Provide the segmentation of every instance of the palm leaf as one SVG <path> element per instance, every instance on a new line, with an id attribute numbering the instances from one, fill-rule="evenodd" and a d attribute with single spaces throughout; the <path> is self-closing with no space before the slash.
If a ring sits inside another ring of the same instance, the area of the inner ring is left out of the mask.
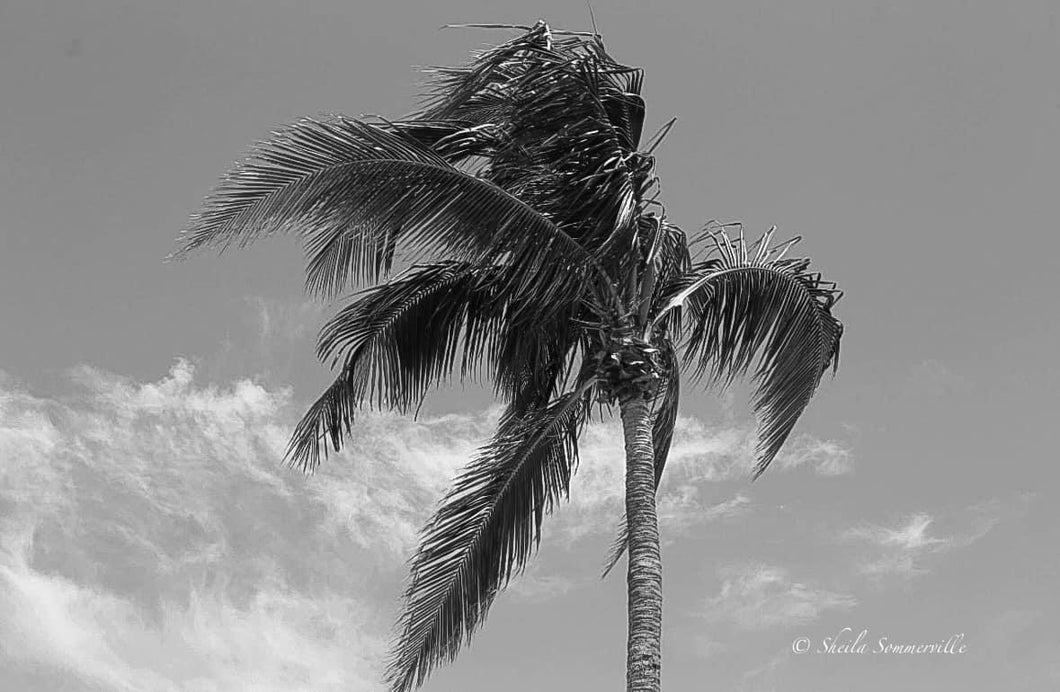
<path id="1" fill-rule="evenodd" d="M 770 249 L 771 231 L 749 249 L 741 238 L 734 243 L 723 232 L 714 236 L 719 257 L 700 263 L 693 272 L 694 279 L 676 283 L 683 287 L 673 293 L 654 320 L 662 320 L 669 311 L 684 306 L 690 322 L 684 356 L 697 378 L 704 376 L 725 385 L 747 372 L 754 359 L 759 363 L 753 374 L 756 389 L 752 403 L 759 422 L 754 477 L 761 475 L 783 445 L 828 367 L 837 367 L 842 324 L 831 315 L 831 309 L 841 295 L 834 283 L 822 280 L 820 274 L 808 272 L 809 259 L 783 259 L 783 253 L 792 243 Z"/>
<path id="2" fill-rule="evenodd" d="M 307 412 L 295 430 L 288 451 L 288 459 L 308 472 L 320 463 L 321 441 L 328 438 L 337 452 L 341 447 L 343 437 L 350 433 L 355 413 L 365 402 L 406 413 L 420 402 L 428 389 L 452 373 L 458 353 L 462 348 L 461 377 L 467 375 L 480 360 L 486 343 L 496 338 L 504 323 L 505 307 L 493 279 L 503 274 L 499 267 L 453 262 L 416 266 L 389 282 L 364 291 L 325 325 L 318 340 L 318 357 L 335 367 L 342 362 L 340 375 Z"/>
<path id="3" fill-rule="evenodd" d="M 509 268 L 509 287 L 568 300 L 597 268 L 591 255 L 554 223 L 495 185 L 456 169 L 435 152 L 399 131 L 338 116 L 328 121 L 303 120 L 258 145 L 246 162 L 235 167 L 207 200 L 183 236 L 178 258 L 199 247 L 241 245 L 270 233 L 294 231 L 303 235 L 309 257 L 307 288 L 331 295 L 352 280 L 373 282 L 390 272 L 396 247 L 410 252 L 410 260 L 425 256 L 454 259 L 503 261 Z"/>
<path id="4" fill-rule="evenodd" d="M 308 411 L 296 428 L 288 449 L 288 459 L 309 472 L 320 463 L 321 441 L 329 437 L 336 452 L 341 448 L 343 437 L 350 433 L 356 411 L 367 401 L 404 412 L 421 400 L 429 387 L 451 371 L 458 341 L 462 335 L 465 351 L 472 350 L 498 326 L 496 313 L 492 305 L 495 294 L 486 276 L 491 268 L 463 263 L 452 262 L 415 267 L 388 283 L 367 290 L 326 324 L 318 339 L 318 356 L 323 360 L 332 359 L 332 368 L 342 359 L 341 374 Z"/>
<path id="5" fill-rule="evenodd" d="M 461 646 L 482 622 L 498 591 L 522 568 L 540 537 L 541 520 L 559 498 L 567 495 L 578 452 L 577 441 L 589 399 L 590 377 L 580 387 L 548 404 L 516 414 L 509 410 L 502 418 L 494 438 L 460 476 L 423 532 L 420 546 L 412 562 L 411 579 L 387 677 L 393 690 L 403 692 L 422 684 L 432 669 L 440 662 L 453 660 Z"/>
<path id="6" fill-rule="evenodd" d="M 297 427 L 288 449 L 288 460 L 306 471 L 314 470 L 327 450 L 326 439 L 337 452 L 351 431 L 356 411 L 366 404 L 406 413 L 420 404 L 428 391 L 458 372 L 461 380 L 475 376 L 484 365 L 502 398 L 522 410 L 522 393 L 533 392 L 547 401 L 561 382 L 564 368 L 569 366 L 578 334 L 561 312 L 556 319 L 543 322 L 529 316 L 545 312 L 545 307 L 533 307 L 533 295 L 511 296 L 502 291 L 506 267 L 458 262 L 416 265 L 392 281 L 366 290 L 325 324 L 318 340 L 318 358 L 334 367 L 341 365 L 339 376 L 309 409 Z"/>

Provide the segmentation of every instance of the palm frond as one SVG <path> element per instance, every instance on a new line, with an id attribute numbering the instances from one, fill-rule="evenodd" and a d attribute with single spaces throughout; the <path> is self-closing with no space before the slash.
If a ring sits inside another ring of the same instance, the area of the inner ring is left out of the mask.
<path id="1" fill-rule="evenodd" d="M 336 452 L 341 448 L 343 438 L 350 433 L 356 411 L 366 402 L 406 412 L 420 400 L 430 386 L 451 371 L 458 340 L 463 336 L 466 351 L 472 349 L 498 327 L 495 294 L 488 278 L 492 268 L 466 263 L 449 262 L 415 267 L 391 281 L 363 292 L 324 326 L 318 340 L 318 356 L 335 367 L 342 360 L 341 372 L 333 384 L 316 401 L 297 426 L 288 449 L 288 460 L 310 472 L 320 463 L 322 441 L 329 438 Z"/>
<path id="2" fill-rule="evenodd" d="M 753 406 L 759 422 L 754 477 L 758 478 L 779 451 L 829 367 L 837 367 L 842 325 L 830 312 L 841 293 L 834 284 L 809 271 L 809 259 L 783 259 L 783 253 L 790 245 L 770 248 L 771 231 L 749 249 L 742 237 L 733 242 L 724 232 L 715 235 L 717 256 L 694 267 L 693 281 L 676 282 L 681 288 L 672 294 L 655 317 L 657 322 L 673 309 L 683 306 L 689 319 L 684 355 L 694 377 L 702 376 L 726 386 L 747 371 L 755 360 Z"/>
<path id="3" fill-rule="evenodd" d="M 559 498 L 567 495 L 578 452 L 577 442 L 589 399 L 587 394 L 593 380 L 587 378 L 580 387 L 548 404 L 516 414 L 510 411 L 501 418 L 496 435 L 459 477 L 423 533 L 419 549 L 412 561 L 411 579 L 387 677 L 394 692 L 406 692 L 422 684 L 436 664 L 454 659 L 462 645 L 483 621 L 497 593 L 521 570 L 539 538 L 542 518 Z"/>
<path id="4" fill-rule="evenodd" d="M 337 452 L 351 431 L 355 414 L 364 404 L 405 413 L 417 408 L 429 390 L 458 374 L 462 382 L 485 371 L 503 400 L 522 410 L 531 403 L 524 400 L 528 392 L 546 402 L 557 390 L 576 355 L 579 332 L 566 317 L 569 310 L 559 311 L 556 317 L 543 321 L 536 317 L 546 311 L 532 294 L 513 295 L 503 290 L 507 267 L 463 262 L 447 262 L 414 266 L 390 282 L 365 290 L 323 326 L 318 341 L 318 357 L 333 368 L 341 365 L 339 377 L 309 409 L 296 429 L 288 449 L 288 461 L 308 472 L 316 468 L 327 451 L 326 439 Z"/>
<path id="5" fill-rule="evenodd" d="M 410 262 L 424 256 L 466 260 L 503 260 L 509 267 L 511 286 L 569 298 L 590 275 L 600 273 L 593 256 L 547 218 L 489 182 L 460 171 L 434 151 L 398 130 L 340 117 L 325 121 L 303 120 L 259 144 L 246 162 L 235 167 L 215 190 L 182 238 L 181 256 L 199 247 L 241 245 L 271 233 L 293 231 L 302 234 L 309 257 L 307 289 L 331 295 L 353 280 L 373 282 L 390 272 L 396 248 L 410 252 Z"/>

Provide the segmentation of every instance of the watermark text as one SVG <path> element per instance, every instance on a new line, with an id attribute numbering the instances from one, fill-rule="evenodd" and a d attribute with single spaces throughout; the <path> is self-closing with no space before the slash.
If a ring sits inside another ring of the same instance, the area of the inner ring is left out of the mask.
<path id="1" fill-rule="evenodd" d="M 863 655 L 867 654 L 886 655 L 961 655 L 968 651 L 964 633 L 957 633 L 940 638 L 908 639 L 872 635 L 868 629 L 857 631 L 849 627 L 844 627 L 835 634 L 821 638 L 799 637 L 792 641 L 791 649 L 794 654 L 842 654 Z"/>

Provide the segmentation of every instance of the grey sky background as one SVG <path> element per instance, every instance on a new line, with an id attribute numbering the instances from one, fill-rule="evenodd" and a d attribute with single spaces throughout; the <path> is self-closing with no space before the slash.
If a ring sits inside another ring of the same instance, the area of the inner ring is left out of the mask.
<path id="1" fill-rule="evenodd" d="M 291 239 L 276 238 L 243 251 L 163 265 L 186 218 L 224 169 L 272 127 L 320 112 L 400 116 L 416 106 L 417 65 L 453 64 L 506 33 L 437 29 L 448 22 L 491 21 L 588 28 L 588 13 L 580 3 L 188 1 L 0 2 L 0 690 L 374 690 L 414 536 L 450 477 L 488 435 L 495 411 L 487 391 L 455 388 L 434 395 L 420 421 L 368 415 L 356 444 L 309 480 L 278 466 L 286 435 L 329 375 L 312 357 L 313 336 L 332 308 L 302 298 L 302 254 Z M 665 544 L 664 684 L 668 690 L 1050 690 L 1060 688 L 1058 475 L 1052 433 L 1057 417 L 1057 191 L 1060 180 L 1060 12 L 1049 2 L 632 3 L 595 1 L 593 7 L 609 48 L 619 60 L 646 67 L 647 132 L 679 117 L 658 157 L 668 218 L 691 231 L 710 219 L 743 220 L 752 236 L 774 224 L 848 293 L 837 310 L 847 327 L 839 376 L 824 385 L 775 468 L 754 484 L 747 482 L 751 421 L 744 391 L 690 395 L 660 500 Z M 471 648 L 432 678 L 426 690 L 616 689 L 624 674 L 624 580 L 596 578 L 621 510 L 621 458 L 613 425 L 590 429 L 570 502 L 549 521 L 544 546 L 529 572 L 500 597 Z M 959 656 L 795 655 L 792 639 L 833 637 L 844 627 L 903 642 L 932 642 L 963 632 L 968 653 Z"/>

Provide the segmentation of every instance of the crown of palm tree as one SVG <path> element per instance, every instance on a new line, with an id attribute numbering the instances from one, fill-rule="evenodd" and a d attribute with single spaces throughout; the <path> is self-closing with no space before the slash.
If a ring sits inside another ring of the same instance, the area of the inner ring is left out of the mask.
<path id="1" fill-rule="evenodd" d="M 320 334 L 317 354 L 339 372 L 334 382 L 309 409 L 293 434 L 287 459 L 310 472 L 351 433 L 357 410 L 369 404 L 407 412 L 417 408 L 428 391 L 454 377 L 487 379 L 506 406 L 495 435 L 460 475 L 425 529 L 415 557 L 389 673 L 395 691 L 419 686 L 437 663 L 453 658 L 483 619 L 497 592 L 524 566 L 539 538 L 542 519 L 567 492 L 578 459 L 578 437 L 594 410 L 633 396 L 654 401 L 653 438 L 656 486 L 663 473 L 678 411 L 680 375 L 724 385 L 752 370 L 759 428 L 755 477 L 764 471 L 781 447 L 829 366 L 837 366 L 841 326 L 830 311 L 841 294 L 802 260 L 784 258 L 794 241 L 771 246 L 772 230 L 750 246 L 733 228 L 708 223 L 700 237 L 713 241 L 705 253 L 662 213 L 651 150 L 639 151 L 643 122 L 642 71 L 613 61 L 598 35 L 560 34 L 541 21 L 517 38 L 478 54 L 466 68 L 432 70 L 431 90 L 420 112 L 399 121 L 306 120 L 274 133 L 223 179 L 186 232 L 178 256 L 203 246 L 241 245 L 274 232 L 298 232 L 307 251 L 307 291 L 332 297 L 353 284 L 367 286 L 328 322 Z M 613 566 L 627 543 L 623 529 L 608 562 Z"/>

